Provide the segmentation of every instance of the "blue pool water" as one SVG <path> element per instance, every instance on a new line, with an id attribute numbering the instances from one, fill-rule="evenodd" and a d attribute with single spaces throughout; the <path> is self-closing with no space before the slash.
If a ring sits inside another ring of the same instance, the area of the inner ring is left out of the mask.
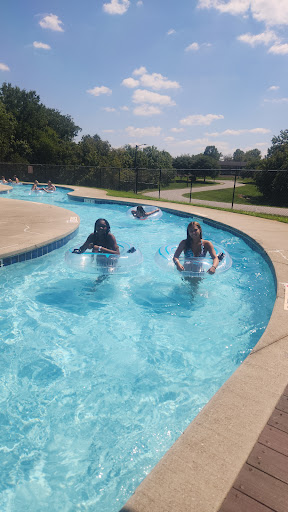
<path id="1" fill-rule="evenodd" d="M 186 226 L 191 219 L 165 213 L 158 222 L 139 222 L 126 218 L 127 206 L 111 204 L 92 205 L 69 201 L 65 193 L 28 195 L 27 188 L 18 186 L 8 197 L 47 202 L 68 208 L 81 216 L 80 232 L 68 245 L 40 258 L 1 269 L 0 319 L 2 332 L 0 349 L 1 381 L 0 438 L 1 465 L 0 482 L 0 509 L 11 512 L 68 511 L 117 512 L 138 485 L 206 403 L 246 357 L 261 336 L 269 320 L 276 296 L 273 275 L 265 259 L 242 239 L 224 230 L 214 228 L 200 219 L 204 237 L 224 246 L 233 258 L 233 266 L 227 273 L 206 278 L 195 288 L 181 279 L 179 274 L 166 274 L 155 265 L 153 255 L 159 247 L 185 238 Z M 68 247 L 78 247 L 93 229 L 97 217 L 107 218 L 117 239 L 129 242 L 141 249 L 145 261 L 130 275 L 113 275 L 101 284 L 95 284 L 95 277 L 75 272 L 65 265 L 64 255 Z"/>

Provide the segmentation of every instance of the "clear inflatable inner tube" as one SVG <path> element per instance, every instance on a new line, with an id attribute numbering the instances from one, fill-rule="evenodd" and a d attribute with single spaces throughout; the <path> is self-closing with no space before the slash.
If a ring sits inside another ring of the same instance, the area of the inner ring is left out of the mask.
<path id="1" fill-rule="evenodd" d="M 69 249 L 65 254 L 65 260 L 68 266 L 77 271 L 93 274 L 125 274 L 132 270 L 137 266 L 142 263 L 143 259 L 141 251 L 135 248 L 130 244 L 125 242 L 117 242 L 120 250 L 120 255 L 113 255 L 106 253 L 94 253 L 90 251 L 86 251 L 81 254 L 73 253 L 73 249 Z"/>
<path id="2" fill-rule="evenodd" d="M 204 257 L 198 257 L 186 258 L 184 254 L 182 253 L 179 259 L 180 263 L 184 266 L 184 271 L 179 272 L 181 275 L 189 277 L 202 277 L 210 275 L 206 272 L 212 267 L 212 259 L 209 253 Z M 178 271 L 173 261 L 173 257 L 178 245 L 167 245 L 159 248 L 154 257 L 156 264 L 165 271 L 178 272 Z M 228 252 L 221 245 L 213 244 L 216 254 L 220 256 L 219 264 L 216 270 L 215 274 L 221 273 L 229 270 L 232 265 L 232 260 Z"/>
<path id="3" fill-rule="evenodd" d="M 150 220 L 157 220 L 161 218 L 163 214 L 163 213 L 160 208 L 156 206 L 140 205 L 136 205 L 129 209 L 126 214 L 130 218 L 137 220 L 143 221 Z M 136 216 L 137 206 L 141 206 L 148 215 L 147 216 L 139 217 Z M 131 213 L 135 211 L 135 214 Z M 155 212 L 153 213 L 150 212 Z"/>

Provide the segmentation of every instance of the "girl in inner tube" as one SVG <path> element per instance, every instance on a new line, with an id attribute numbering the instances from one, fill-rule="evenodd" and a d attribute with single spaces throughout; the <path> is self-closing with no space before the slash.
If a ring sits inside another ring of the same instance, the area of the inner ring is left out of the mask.
<path id="1" fill-rule="evenodd" d="M 202 228 L 198 222 L 191 222 L 187 228 L 187 238 L 181 241 L 176 250 L 174 254 L 173 261 L 177 268 L 177 270 L 181 272 L 185 270 L 184 266 L 180 263 L 179 258 L 182 252 L 184 251 L 184 257 L 188 260 L 194 258 L 198 258 L 205 257 L 208 252 L 213 260 L 212 265 L 208 271 L 209 274 L 215 274 L 217 267 L 219 263 L 219 260 L 212 243 L 210 241 L 202 239 Z"/>

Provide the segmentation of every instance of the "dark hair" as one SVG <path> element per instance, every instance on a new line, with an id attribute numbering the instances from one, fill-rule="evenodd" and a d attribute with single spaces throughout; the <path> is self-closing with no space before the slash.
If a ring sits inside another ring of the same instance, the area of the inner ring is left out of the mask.
<path id="1" fill-rule="evenodd" d="M 96 220 L 94 228 L 94 233 L 96 233 L 96 229 L 97 225 L 98 222 L 103 221 L 105 222 L 107 228 L 106 235 L 110 232 L 110 226 L 109 222 L 106 219 L 100 218 Z"/>
<path id="2" fill-rule="evenodd" d="M 189 229 L 191 226 L 195 226 L 199 229 L 200 233 L 200 237 L 202 240 L 202 230 L 201 225 L 197 222 L 193 221 L 189 223 L 187 227 L 187 237 L 185 243 L 185 251 L 189 249 L 191 247 L 192 239 L 192 238 L 189 233 Z"/>
<path id="3" fill-rule="evenodd" d="M 138 205 L 136 209 L 138 213 L 139 212 L 142 216 L 144 216 L 146 215 L 146 213 L 143 207 Z"/>

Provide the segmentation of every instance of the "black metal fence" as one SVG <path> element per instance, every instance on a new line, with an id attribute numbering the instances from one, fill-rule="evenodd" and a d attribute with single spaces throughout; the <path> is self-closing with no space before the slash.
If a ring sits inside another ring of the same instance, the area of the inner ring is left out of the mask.
<path id="1" fill-rule="evenodd" d="M 4 163 L 0 163 L 0 175 L 5 176 L 6 180 L 11 179 L 16 174 L 20 181 L 27 182 L 37 181 L 46 183 L 49 179 L 56 184 L 76 185 L 123 191 L 129 191 L 158 199 L 189 203 L 199 205 L 288 216 L 288 170 L 254 170 L 184 169 L 178 170 L 174 169 L 112 168 L 106 168 L 77 166 L 35 165 Z"/>

